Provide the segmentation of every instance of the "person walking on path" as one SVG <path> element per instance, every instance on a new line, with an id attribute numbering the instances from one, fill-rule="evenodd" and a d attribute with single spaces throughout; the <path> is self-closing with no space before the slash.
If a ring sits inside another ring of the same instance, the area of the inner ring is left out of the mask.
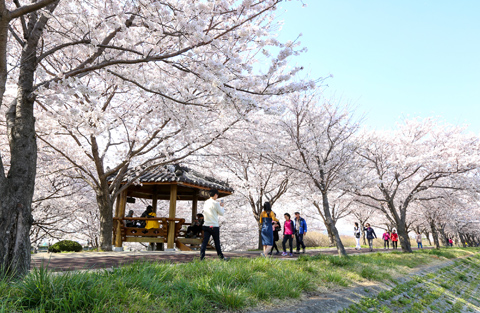
<path id="1" fill-rule="evenodd" d="M 417 232 L 416 239 L 418 247 L 418 249 L 423 249 L 422 240 L 422 236 L 420 232 Z"/>
<path id="2" fill-rule="evenodd" d="M 276 251 L 275 255 L 281 254 L 276 243 L 279 239 L 279 232 L 281 229 L 280 223 L 275 221 L 272 222 L 273 234 L 273 247 L 269 254 L 272 255 L 273 253 L 273 249 L 277 250 Z M 274 212 L 275 216 L 277 215 Z"/>
<path id="3" fill-rule="evenodd" d="M 285 220 L 283 234 L 283 240 L 282 242 L 283 252 L 282 256 L 293 256 L 293 237 L 295 230 L 295 226 L 293 222 L 289 213 L 284 213 Z M 286 243 L 288 239 L 290 250 L 290 254 L 287 254 L 286 249 Z"/>
<path id="4" fill-rule="evenodd" d="M 305 253 L 305 249 L 306 247 L 303 241 L 303 237 L 307 232 L 307 225 L 305 220 L 301 217 L 299 212 L 295 212 L 295 218 L 294 222 L 295 228 L 296 248 L 296 253 L 299 254 L 300 252 L 300 247 L 302 247 L 303 251 L 303 253 Z"/>
<path id="5" fill-rule="evenodd" d="M 370 251 L 373 251 L 373 241 L 374 237 L 376 239 L 377 237 L 374 231 L 371 227 L 369 223 L 368 222 L 365 226 L 364 231 L 366 232 L 367 240 L 369 245 Z"/>
<path id="6" fill-rule="evenodd" d="M 398 245 L 398 234 L 397 234 L 395 229 L 393 229 L 392 232 L 391 237 L 390 235 L 392 242 L 392 249 L 397 249 Z"/>
<path id="7" fill-rule="evenodd" d="M 204 207 L 203 212 L 204 218 L 204 222 L 202 228 L 204 235 L 203 241 L 201 246 L 200 257 L 201 261 L 205 258 L 205 254 L 206 248 L 211 237 L 213 237 L 215 248 L 217 252 L 218 257 L 223 260 L 229 260 L 223 254 L 221 250 L 220 238 L 219 225 L 219 216 L 223 216 L 225 211 L 224 212 L 223 202 L 220 204 L 216 201 L 218 197 L 218 190 L 214 189 L 209 191 L 210 198 L 204 202 Z"/>
<path id="8" fill-rule="evenodd" d="M 354 230 L 354 236 L 356 240 L 356 245 L 355 249 L 358 250 L 362 249 L 361 248 L 360 242 L 361 232 L 359 225 L 356 221 L 355 223 Z"/>
<path id="9" fill-rule="evenodd" d="M 264 202 L 264 209 L 260 215 L 261 234 L 263 247 L 263 251 L 260 255 L 266 258 L 272 248 L 273 244 L 273 234 L 272 221 L 278 221 L 271 209 L 271 206 L 269 202 Z"/>
<path id="10" fill-rule="evenodd" d="M 384 241 L 384 249 L 389 249 L 389 245 L 390 235 L 387 229 L 383 234 L 382 237 Z"/>

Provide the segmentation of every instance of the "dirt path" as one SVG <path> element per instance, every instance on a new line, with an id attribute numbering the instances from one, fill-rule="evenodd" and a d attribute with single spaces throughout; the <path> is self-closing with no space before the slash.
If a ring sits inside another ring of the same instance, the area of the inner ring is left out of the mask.
<path id="1" fill-rule="evenodd" d="M 252 310 L 248 313 L 292 313 L 341 312 L 480 312 L 480 257 L 479 253 L 474 257 L 447 261 L 414 269 L 405 277 L 398 279 L 396 283 L 384 284 L 359 285 L 354 287 L 310 297 L 297 302 L 279 307 Z"/>
<path id="2" fill-rule="evenodd" d="M 92 252 L 78 253 L 39 253 L 32 256 L 31 268 L 38 268 L 42 266 L 46 266 L 53 271 L 63 271 L 93 269 L 111 268 L 132 263 L 140 260 L 144 260 L 154 262 L 163 262 L 182 263 L 189 262 L 199 257 L 199 251 L 185 252 L 146 252 L 104 252 L 96 253 Z M 225 256 L 232 258 L 247 257 L 249 258 L 258 257 L 260 252 L 252 251 L 242 251 L 240 252 L 226 252 Z M 317 250 L 307 250 L 306 254 L 311 256 L 319 254 L 332 255 L 337 255 L 336 249 L 319 249 Z M 353 255 L 363 253 L 390 252 L 394 250 L 376 249 L 372 252 L 365 249 L 358 251 L 353 248 L 346 249 L 348 254 Z M 298 258 L 298 253 L 291 257 L 274 256 L 272 258 L 290 260 Z M 206 258 L 217 258 L 216 253 L 211 251 L 207 251 Z"/>

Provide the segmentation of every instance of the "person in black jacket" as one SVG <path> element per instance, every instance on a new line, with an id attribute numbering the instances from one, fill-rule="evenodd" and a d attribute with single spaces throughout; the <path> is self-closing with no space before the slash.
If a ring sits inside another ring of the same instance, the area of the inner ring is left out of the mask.
<path id="1" fill-rule="evenodd" d="M 141 215 L 140 217 L 144 218 L 148 218 L 150 213 L 153 213 L 153 207 L 150 205 L 148 205 L 146 209 Z M 145 228 L 146 226 L 146 222 L 145 220 L 141 220 L 139 224 L 140 229 L 141 228 Z"/>
<path id="2" fill-rule="evenodd" d="M 198 236 L 198 234 L 202 231 L 202 227 L 204 222 L 204 218 L 203 214 L 199 213 L 196 215 L 197 217 L 198 218 L 193 221 L 191 226 L 187 227 L 187 229 L 186 238 L 190 238 Z"/>
<path id="3" fill-rule="evenodd" d="M 124 226 L 127 227 L 136 227 L 136 221 L 132 220 L 125 220 L 124 222 Z M 130 210 L 126 216 L 127 217 L 133 217 L 134 210 Z"/>
<path id="4" fill-rule="evenodd" d="M 274 248 L 277 252 L 274 254 L 276 255 L 280 254 L 280 252 L 278 248 L 276 243 L 279 239 L 279 232 L 281 229 L 280 223 L 276 221 L 273 221 L 272 225 L 273 229 L 273 245 L 272 249 L 269 254 L 272 255 Z"/>
<path id="5" fill-rule="evenodd" d="M 371 228 L 369 223 L 368 222 L 365 226 L 364 231 L 365 231 L 368 242 L 370 249 L 370 251 L 373 251 L 373 241 L 374 237 L 376 239 L 377 237 L 373 229 L 374 228 Z"/>

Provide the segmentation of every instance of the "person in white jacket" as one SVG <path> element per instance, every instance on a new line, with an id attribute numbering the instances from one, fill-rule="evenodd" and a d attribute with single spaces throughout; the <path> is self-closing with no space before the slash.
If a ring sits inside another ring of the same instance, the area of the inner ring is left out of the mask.
<path id="1" fill-rule="evenodd" d="M 356 240 L 356 245 L 355 249 L 357 250 L 361 250 L 360 239 L 361 235 L 361 231 L 358 223 L 356 222 L 355 221 L 354 232 L 354 236 Z"/>
<path id="2" fill-rule="evenodd" d="M 223 254 L 221 250 L 220 239 L 219 226 L 219 222 L 218 217 L 224 215 L 224 211 L 223 204 L 224 203 L 220 204 L 216 201 L 218 197 L 218 190 L 214 189 L 209 191 L 210 197 L 206 202 L 205 200 L 203 213 L 204 217 L 204 223 L 202 227 L 204 234 L 203 242 L 202 242 L 200 254 L 200 258 L 202 261 L 205 257 L 205 251 L 211 236 L 213 238 L 217 254 L 221 260 L 229 260 Z"/>

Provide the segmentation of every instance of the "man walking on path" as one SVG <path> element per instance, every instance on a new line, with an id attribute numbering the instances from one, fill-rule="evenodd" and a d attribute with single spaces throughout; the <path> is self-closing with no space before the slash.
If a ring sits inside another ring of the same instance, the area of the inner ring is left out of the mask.
<path id="1" fill-rule="evenodd" d="M 307 225 L 305 220 L 301 217 L 299 212 L 295 212 L 295 218 L 294 222 L 295 226 L 296 250 L 297 248 L 296 253 L 300 253 L 300 246 L 302 247 L 303 251 L 303 253 L 305 253 L 305 249 L 306 247 L 303 241 L 303 237 L 307 232 Z"/>
<path id="2" fill-rule="evenodd" d="M 204 217 L 204 223 L 202 227 L 203 233 L 204 231 L 204 236 L 201 248 L 200 257 L 202 261 L 205 257 L 205 251 L 211 236 L 213 237 L 214 242 L 217 253 L 220 259 L 228 261 L 228 258 L 225 258 L 221 250 L 220 240 L 219 235 L 219 226 L 218 215 L 223 216 L 224 214 L 223 202 L 220 204 L 216 201 L 218 197 L 218 190 L 213 189 L 209 191 L 210 198 L 205 201 L 203 213 Z"/>

